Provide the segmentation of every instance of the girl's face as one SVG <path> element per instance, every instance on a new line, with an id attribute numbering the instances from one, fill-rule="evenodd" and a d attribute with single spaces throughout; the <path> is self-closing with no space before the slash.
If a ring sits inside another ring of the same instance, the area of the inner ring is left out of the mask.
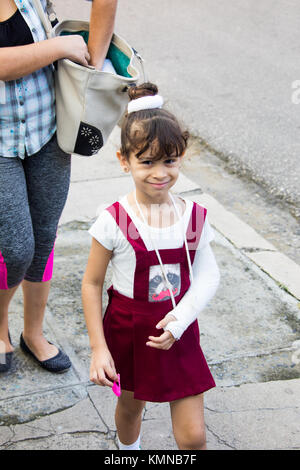
<path id="1" fill-rule="evenodd" d="M 151 153 L 151 147 L 147 151 L 138 158 L 132 153 L 130 155 L 129 162 L 119 151 L 117 154 L 122 168 L 126 171 L 130 171 L 135 183 L 137 195 L 140 202 L 147 203 L 155 203 L 160 204 L 168 201 L 168 192 L 178 179 L 180 166 L 183 155 L 176 157 L 167 157 L 157 160 L 153 160 Z"/>

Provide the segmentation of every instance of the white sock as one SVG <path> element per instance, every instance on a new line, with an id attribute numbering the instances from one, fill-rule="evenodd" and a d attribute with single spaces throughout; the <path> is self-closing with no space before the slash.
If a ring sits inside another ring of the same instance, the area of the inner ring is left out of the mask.
<path id="1" fill-rule="evenodd" d="M 119 449 L 122 450 L 140 450 L 140 436 L 139 434 L 137 441 L 132 444 L 126 445 L 120 442 L 119 437 L 118 439 Z"/>

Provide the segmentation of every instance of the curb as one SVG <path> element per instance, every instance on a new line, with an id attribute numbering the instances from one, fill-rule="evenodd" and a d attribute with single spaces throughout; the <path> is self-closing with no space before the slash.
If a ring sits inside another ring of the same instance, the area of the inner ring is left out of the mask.
<path id="1" fill-rule="evenodd" d="M 276 281 L 280 287 L 284 289 L 297 299 L 300 300 L 300 266 L 285 255 L 281 253 L 270 243 L 258 234 L 255 230 L 232 213 L 226 210 L 218 201 L 208 194 L 204 193 L 198 196 L 193 196 L 194 201 L 204 206 L 208 211 L 208 215 L 211 225 L 241 251 L 261 269 Z"/>

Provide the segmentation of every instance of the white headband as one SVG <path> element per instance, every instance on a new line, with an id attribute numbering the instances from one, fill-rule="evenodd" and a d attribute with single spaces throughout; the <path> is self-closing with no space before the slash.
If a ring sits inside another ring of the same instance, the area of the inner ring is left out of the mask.
<path id="1" fill-rule="evenodd" d="M 128 114 L 138 111 L 142 110 L 147 109 L 161 108 L 164 102 L 162 96 L 158 95 L 153 95 L 151 96 L 146 96 L 139 98 L 133 100 L 128 103 Z"/>

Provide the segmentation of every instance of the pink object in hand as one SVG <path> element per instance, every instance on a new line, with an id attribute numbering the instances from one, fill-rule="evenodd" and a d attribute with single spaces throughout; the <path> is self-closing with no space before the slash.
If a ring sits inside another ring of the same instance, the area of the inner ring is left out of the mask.
<path id="1" fill-rule="evenodd" d="M 113 385 L 112 390 L 117 397 L 120 397 L 121 393 L 120 378 L 120 374 L 116 374 L 118 375 L 118 382 L 115 381 Z"/>

